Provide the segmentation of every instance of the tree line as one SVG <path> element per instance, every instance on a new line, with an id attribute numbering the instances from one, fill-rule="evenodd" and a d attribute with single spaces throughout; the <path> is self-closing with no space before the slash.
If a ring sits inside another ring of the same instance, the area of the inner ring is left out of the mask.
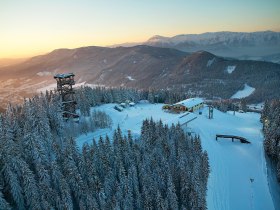
<path id="1" fill-rule="evenodd" d="M 98 106 L 99 105 L 109 103 L 122 103 L 128 100 L 133 102 L 137 102 L 141 100 L 147 100 L 151 103 L 163 103 L 172 104 L 185 99 L 190 96 L 183 91 L 159 90 L 152 89 L 146 90 L 141 90 L 130 88 L 121 87 L 119 88 L 95 87 L 84 86 L 76 89 L 76 93 L 75 95 L 77 102 L 78 107 L 82 115 L 89 116 L 90 114 L 90 107 Z"/>
<path id="2" fill-rule="evenodd" d="M 267 101 L 265 103 L 261 118 L 261 120 L 263 124 L 263 131 L 265 139 L 264 143 L 264 147 L 265 151 L 268 156 L 273 162 L 276 167 L 277 173 L 276 175 L 279 182 L 280 182 L 280 99 L 273 99 L 275 100 Z"/>

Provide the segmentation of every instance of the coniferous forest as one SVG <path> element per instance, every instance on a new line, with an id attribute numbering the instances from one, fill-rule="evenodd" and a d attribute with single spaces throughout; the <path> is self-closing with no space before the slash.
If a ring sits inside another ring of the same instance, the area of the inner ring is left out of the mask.
<path id="1" fill-rule="evenodd" d="M 81 108 L 87 104 L 93 106 L 114 101 L 104 101 L 109 91 L 98 89 L 86 91 L 94 97 L 85 97 L 85 92 L 82 88 L 77 95 L 82 115 L 89 116 L 91 120 L 87 120 L 77 125 L 65 122 L 62 118 L 59 99 L 56 94 L 46 93 L 25 101 L 23 105 L 15 107 L 9 106 L 6 112 L 0 118 L 0 209 L 202 209 L 206 209 L 207 182 L 209 174 L 209 166 L 207 153 L 203 150 L 198 136 L 193 137 L 185 135 L 179 124 L 169 127 L 161 122 L 155 122 L 151 119 L 145 120 L 142 125 L 141 136 L 137 139 L 133 139 L 129 131 L 125 136 L 119 127 L 111 140 L 109 138 L 93 140 L 91 144 L 85 144 L 81 150 L 76 147 L 75 136 L 100 127 L 109 127 L 111 122 L 106 113 L 95 113 L 91 115 L 85 107 L 83 112 Z M 118 91 L 118 96 L 125 98 L 129 91 Z M 160 98 L 150 93 L 150 98 Z M 94 95 L 94 91 L 101 91 Z M 92 104 L 94 99 L 97 104 Z"/>
<path id="2" fill-rule="evenodd" d="M 279 183 L 280 181 L 280 100 L 278 99 L 273 99 L 275 100 L 268 101 L 266 102 L 262 113 L 261 120 L 263 124 L 263 130 L 265 138 L 264 144 L 264 148 L 268 156 L 273 162 L 276 167 L 277 174 L 276 175 Z"/>
<path id="3" fill-rule="evenodd" d="M 121 103 L 127 100 L 135 102 L 142 100 L 147 100 L 151 103 L 165 103 L 170 104 L 175 103 L 184 99 L 188 98 L 188 95 L 183 91 L 161 90 L 152 90 L 154 89 L 146 90 L 141 90 L 130 88 L 123 88 L 125 87 L 117 88 L 113 88 L 97 87 L 93 88 L 86 86 L 80 88 L 76 90 L 76 97 L 79 109 L 82 115 L 88 116 L 90 113 L 90 107 L 92 107 L 107 103 Z"/>

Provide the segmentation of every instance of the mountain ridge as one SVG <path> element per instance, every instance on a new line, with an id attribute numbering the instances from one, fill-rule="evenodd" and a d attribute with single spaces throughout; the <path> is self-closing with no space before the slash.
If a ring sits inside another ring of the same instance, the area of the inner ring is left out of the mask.
<path id="1" fill-rule="evenodd" d="M 181 34 L 170 37 L 163 36 L 159 35 L 155 35 L 150 38 L 142 43 L 142 44 L 151 46 L 168 48 L 172 48 L 187 52 L 195 52 L 201 50 L 208 51 L 216 55 L 226 57 L 231 57 L 240 59 L 245 60 L 254 60 L 267 61 L 271 62 L 280 63 L 280 32 L 268 30 L 264 31 L 246 32 L 218 31 L 220 32 L 208 32 L 197 34 Z M 127 46 L 124 44 L 118 44 L 111 47 L 122 46 Z M 130 42 L 129 46 L 133 45 Z"/>
<path id="2" fill-rule="evenodd" d="M 76 74 L 75 80 L 79 83 L 84 83 L 114 87 L 118 86 L 146 89 L 152 88 L 157 89 L 173 89 L 179 91 L 184 91 L 193 96 L 199 96 L 209 98 L 217 97 L 222 98 L 229 98 L 236 92 L 241 89 L 247 84 L 257 89 L 251 97 L 252 101 L 257 101 L 261 102 L 268 98 L 279 97 L 280 90 L 280 65 L 274 63 L 259 61 L 250 61 L 226 58 L 204 51 L 198 51 L 194 53 L 189 53 L 170 48 L 165 48 L 142 45 L 131 47 L 124 47 L 110 48 L 94 46 L 71 49 L 58 49 L 44 55 L 34 57 L 20 64 L 1 68 L 0 88 L 1 92 L 0 97 L 4 104 L 14 98 L 22 100 L 23 96 L 28 97 L 32 96 L 37 90 L 55 83 L 53 75 L 57 73 L 72 72 Z"/>

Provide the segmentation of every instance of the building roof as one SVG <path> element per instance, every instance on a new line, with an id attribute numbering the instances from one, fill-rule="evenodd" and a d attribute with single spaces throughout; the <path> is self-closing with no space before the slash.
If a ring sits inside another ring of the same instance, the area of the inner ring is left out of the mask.
<path id="1" fill-rule="evenodd" d="M 53 77 L 56 78 L 68 78 L 72 76 L 76 76 L 72 73 L 67 73 L 63 74 L 57 74 Z"/>
<path id="2" fill-rule="evenodd" d="M 204 102 L 203 99 L 199 98 L 190 98 L 179 102 L 173 105 L 182 105 L 189 108 Z"/>

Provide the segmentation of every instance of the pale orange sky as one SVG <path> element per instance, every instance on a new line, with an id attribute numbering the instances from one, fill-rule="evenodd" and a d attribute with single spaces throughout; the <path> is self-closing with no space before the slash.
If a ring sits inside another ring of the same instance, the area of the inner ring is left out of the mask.
<path id="1" fill-rule="evenodd" d="M 0 4 L 0 58 L 7 58 L 26 57 L 46 53 L 58 48 L 73 48 L 85 46 L 105 46 L 113 44 L 128 42 L 138 42 L 145 41 L 153 35 L 174 36 L 178 34 L 211 32 L 218 31 L 241 31 L 248 32 L 266 30 L 280 31 L 280 0 L 269 0 L 265 1 L 261 0 L 203 0 L 143 0 L 139 1 L 123 0 L 108 0 L 104 1 L 98 0 L 50 0 L 46 1 L 30 0 L 2 0 Z"/>

